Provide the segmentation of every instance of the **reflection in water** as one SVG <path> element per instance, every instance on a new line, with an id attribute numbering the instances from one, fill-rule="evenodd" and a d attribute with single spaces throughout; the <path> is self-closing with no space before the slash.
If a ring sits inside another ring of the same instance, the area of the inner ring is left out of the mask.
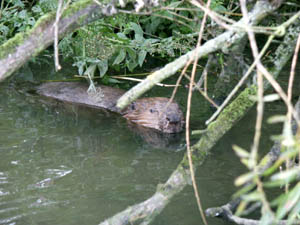
<path id="1" fill-rule="evenodd" d="M 178 150 L 183 148 L 185 146 L 180 144 L 182 141 L 182 133 L 163 133 L 156 130 L 147 128 L 130 122 L 128 120 L 127 124 L 131 131 L 132 131 L 138 135 L 143 138 L 143 140 L 149 144 L 154 148 L 163 149 L 161 148 L 166 148 L 174 150 Z"/>

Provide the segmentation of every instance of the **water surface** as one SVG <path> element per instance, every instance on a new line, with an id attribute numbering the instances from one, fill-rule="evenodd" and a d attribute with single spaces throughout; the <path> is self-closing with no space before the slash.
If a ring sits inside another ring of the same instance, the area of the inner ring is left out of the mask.
<path id="1" fill-rule="evenodd" d="M 14 224 L 18 225 L 39 224 L 45 225 L 50 224 L 68 225 L 97 224 L 109 217 L 131 205 L 145 200 L 154 193 L 158 184 L 166 181 L 184 155 L 183 144 L 183 139 L 170 144 L 156 146 L 148 142 L 134 131 L 123 118 L 118 115 L 96 110 L 89 110 L 73 105 L 49 104 L 38 97 L 17 92 L 16 81 L 1 84 L 0 91 L 0 224 Z M 204 208 L 220 206 L 228 201 L 235 190 L 233 183 L 234 178 L 245 170 L 231 149 L 233 142 L 247 149 L 251 144 L 255 119 L 254 109 L 228 134 L 214 148 L 203 165 L 197 171 L 197 180 L 202 201 Z M 194 225 L 202 224 L 195 200 L 192 188 L 188 187 L 175 197 L 163 212 L 153 223 L 157 225 L 171 224 L 176 225 Z M 195 95 L 193 105 L 192 128 L 203 128 L 205 119 L 211 111 L 208 104 Z M 49 66 L 48 71 L 43 68 L 38 69 L 40 79 L 59 78 Z M 265 124 L 263 128 L 264 133 L 271 131 L 277 135 L 281 128 Z M 177 100 L 184 108 L 186 90 L 181 90 L 182 94 Z M 210 224 L 220 225 L 229 223 L 216 219 L 209 219 Z M 272 143 L 267 139 L 262 145 L 266 152 Z M 281 108 L 277 111 L 272 108 L 273 113 L 279 112 Z M 171 95 L 171 89 L 166 95 Z M 158 94 L 162 91 L 157 89 Z M 21 73 L 17 76 L 22 77 Z"/>

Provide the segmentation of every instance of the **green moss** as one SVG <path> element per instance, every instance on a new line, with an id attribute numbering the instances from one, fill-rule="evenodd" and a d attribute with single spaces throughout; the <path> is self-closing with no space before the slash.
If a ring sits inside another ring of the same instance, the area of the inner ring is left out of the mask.
<path id="1" fill-rule="evenodd" d="M 17 47 L 21 45 L 24 41 L 28 37 L 34 33 L 37 32 L 37 29 L 41 30 L 42 27 L 44 27 L 54 20 L 56 13 L 55 11 L 48 13 L 41 17 L 36 23 L 33 28 L 29 30 L 26 32 L 17 34 L 12 38 L 4 43 L 4 44 L 0 46 L 0 59 L 6 58 L 9 54 L 13 53 Z M 92 3 L 92 0 L 83 0 L 78 2 L 77 2 L 72 5 L 64 12 L 63 17 L 65 17 L 81 9 L 86 7 L 87 5 Z M 38 52 L 44 48 L 42 46 L 41 49 L 37 49 L 36 53 L 37 52 Z M 84 17 L 80 19 L 85 19 Z"/>
<path id="2" fill-rule="evenodd" d="M 257 92 L 257 87 L 253 85 L 252 87 L 247 88 L 242 92 L 240 94 L 230 105 L 228 105 L 220 115 L 218 119 L 221 123 L 225 122 L 225 124 L 231 125 L 232 122 L 235 122 L 242 117 L 249 108 L 252 107 L 255 102 L 249 97 L 254 96 L 255 96 Z"/>
<path id="3" fill-rule="evenodd" d="M 14 52 L 15 52 L 16 48 L 21 45 L 24 41 L 28 37 L 38 29 L 40 29 L 42 25 L 43 26 L 47 25 L 53 18 L 54 15 L 55 17 L 55 13 L 48 13 L 40 18 L 36 23 L 33 28 L 27 31 L 28 32 L 20 33 L 16 34 L 14 37 L 7 41 L 2 45 L 0 47 L 0 59 L 6 58 L 8 55 Z"/>
<path id="4" fill-rule="evenodd" d="M 86 6 L 93 3 L 93 1 L 91 0 L 83 0 L 81 1 L 75 2 L 75 3 L 70 6 L 72 7 L 70 7 L 66 10 L 64 12 L 62 16 L 62 18 L 64 18 L 70 15 L 74 15 L 72 14 L 80 10 L 81 9 L 85 8 Z"/>
<path id="5" fill-rule="evenodd" d="M 192 160 L 194 167 L 198 166 L 203 162 L 207 155 L 207 152 L 205 151 L 198 151 L 198 150 L 194 145 L 191 149 L 192 155 Z M 182 169 L 187 170 L 189 169 L 189 161 L 186 153 L 184 157 L 180 164 L 182 168 Z M 201 141 L 203 138 L 202 136 Z"/>
<path id="6" fill-rule="evenodd" d="M 245 89 L 232 103 L 227 106 L 219 116 L 216 121 L 212 122 L 208 127 L 206 132 L 199 141 L 199 142 L 195 144 L 194 149 L 198 151 L 195 152 L 202 152 L 206 153 L 226 132 L 232 128 L 235 123 L 239 121 L 254 104 L 255 102 L 249 97 L 257 94 L 257 87 L 253 85 L 253 86 Z"/>
<path id="7" fill-rule="evenodd" d="M 7 41 L 2 45 L 0 47 L 0 61 L 2 58 L 6 58 L 10 53 L 14 52 L 15 48 L 22 43 L 24 39 L 24 34 L 22 33 L 18 33 L 20 34 L 15 35 L 15 37 Z"/>

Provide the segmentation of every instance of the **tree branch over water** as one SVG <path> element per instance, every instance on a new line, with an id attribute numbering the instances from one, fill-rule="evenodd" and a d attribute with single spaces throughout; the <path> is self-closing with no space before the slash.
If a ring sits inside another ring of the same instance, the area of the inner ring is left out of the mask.
<path id="1" fill-rule="evenodd" d="M 34 27 L 25 33 L 20 33 L 0 46 L 0 82 L 8 77 L 32 57 L 37 55 L 53 43 L 56 16 L 55 12 L 51 12 L 40 18 L 37 22 Z M 60 38 L 78 28 L 94 21 L 104 16 L 111 15 L 117 11 L 113 10 L 111 5 L 100 5 L 91 0 L 83 0 L 71 5 L 61 16 L 58 25 L 58 34 Z"/>
<path id="2" fill-rule="evenodd" d="M 173 75 L 179 70 L 183 68 L 190 59 L 196 54 L 198 59 L 199 59 L 211 53 L 215 52 L 219 50 L 225 50 L 229 48 L 234 44 L 239 42 L 246 35 L 246 31 L 241 29 L 245 21 L 242 19 L 236 23 L 231 26 L 237 29 L 230 30 L 204 43 L 203 45 L 196 49 L 191 51 L 172 62 L 168 64 L 161 69 L 156 71 L 150 75 L 142 82 L 138 84 L 124 94 L 117 102 L 117 106 L 122 109 L 135 100 L 144 93 L 152 88 L 156 84 Z M 256 25 L 264 18 L 270 13 L 277 9 L 280 5 L 273 6 L 266 1 L 257 1 L 253 9 L 249 14 L 249 25 L 254 26 Z"/>
<path id="3" fill-rule="evenodd" d="M 134 223 L 144 221 L 140 224 L 149 224 L 162 210 L 168 203 L 173 196 L 181 191 L 186 185 L 191 183 L 187 157 L 186 154 L 183 159 L 166 183 L 160 186 L 155 194 L 144 202 L 135 205 L 102 222 L 101 225 L 105 225 L 112 224 L 117 225 Z M 248 97 L 257 95 L 257 87 L 253 85 L 247 88 L 239 94 L 239 96 L 228 105 L 215 121 L 208 126 L 207 130 L 198 142 L 192 147 L 193 161 L 195 168 L 203 163 L 207 154 L 222 136 L 233 127 L 233 125 L 243 117 L 256 102 Z M 274 54 L 270 55 L 274 64 L 269 69 L 275 79 L 293 54 L 297 38 L 300 31 L 300 24 L 298 23 L 289 27 L 283 41 L 278 47 Z M 123 99 L 126 101 L 127 96 L 132 100 L 134 95 L 134 91 L 138 89 L 137 86 L 146 88 L 136 92 L 137 95 L 150 88 L 155 82 L 160 81 L 176 72 L 173 66 L 183 63 L 176 60 L 166 66 L 160 71 L 165 73 L 164 76 L 156 72 L 149 77 L 126 94 Z M 251 13 L 251 23 L 255 15 L 259 17 L 256 21 L 266 14 L 256 8 Z M 198 56 L 208 52 L 208 45 L 204 45 L 198 49 Z M 231 31 L 228 31 L 211 41 L 209 45 L 212 52 L 215 48 L 211 46 L 214 40 L 220 41 L 220 36 L 223 37 Z M 180 58 L 185 62 L 192 56 L 191 52 Z M 237 34 L 232 33 L 230 36 L 241 35 L 241 33 Z M 252 14 L 256 9 L 258 14 Z M 239 41 L 241 36 L 234 40 Z M 223 44 L 227 43 L 225 39 Z M 266 84 L 265 88 L 269 87 Z"/>

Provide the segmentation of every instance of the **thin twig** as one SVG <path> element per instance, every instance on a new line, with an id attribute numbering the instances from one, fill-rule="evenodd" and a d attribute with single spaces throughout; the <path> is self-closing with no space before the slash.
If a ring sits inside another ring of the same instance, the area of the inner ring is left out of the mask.
<path id="1" fill-rule="evenodd" d="M 195 52 L 193 59 L 194 57 L 194 62 L 192 70 L 191 78 L 189 86 L 189 89 L 187 102 L 186 123 L 186 137 L 187 153 L 190 169 L 191 177 L 195 194 L 197 201 L 198 207 L 203 221 L 205 225 L 207 225 L 207 223 L 204 212 L 203 211 L 200 198 L 198 191 L 197 184 L 195 178 L 194 170 L 193 166 L 191 149 L 190 144 L 190 126 L 189 128 L 190 118 L 191 102 L 193 91 L 193 85 L 195 77 L 198 59 L 196 54 Z M 201 41 L 204 30 L 207 17 L 208 13 L 206 12 L 205 12 L 201 25 L 200 29 L 196 48 L 199 48 L 201 44 Z M 207 8 L 211 7 L 210 6 L 211 0 L 207 0 Z"/>
<path id="2" fill-rule="evenodd" d="M 194 20 L 189 18 L 185 16 L 183 16 L 177 13 L 173 12 L 171 12 L 169 11 L 170 14 L 183 19 L 189 22 L 194 22 Z"/>
<path id="3" fill-rule="evenodd" d="M 297 42 L 293 58 L 292 62 L 290 75 L 288 87 L 287 96 L 289 101 L 291 101 L 292 97 L 293 82 L 294 80 L 296 66 L 298 58 L 299 49 L 300 45 L 300 33 L 297 40 Z M 288 120 L 288 123 L 291 123 L 292 119 L 292 111 L 288 110 L 287 116 Z M 298 124 L 298 128 L 299 126 L 300 124 Z"/>
<path id="4" fill-rule="evenodd" d="M 62 10 L 63 0 L 59 0 L 58 5 L 58 7 L 56 13 L 56 19 L 54 25 L 54 45 L 55 61 L 55 65 L 56 71 L 60 70 L 61 68 L 60 64 L 59 63 L 59 57 L 58 40 L 58 25 L 62 12 Z"/>
<path id="5" fill-rule="evenodd" d="M 111 76 L 109 77 L 117 79 L 128 80 L 138 82 L 140 82 L 144 80 L 142 79 L 135 78 L 120 76 Z M 177 84 L 173 85 L 170 84 L 156 83 L 157 86 L 166 87 L 176 87 L 177 85 Z M 181 86 L 179 83 L 178 85 Z"/>
<path id="6" fill-rule="evenodd" d="M 187 27 L 192 30 L 194 30 L 194 28 L 186 23 L 183 22 L 179 20 L 171 18 L 171 17 L 158 14 L 152 14 L 152 16 L 154 16 L 166 19 L 182 25 Z"/>
<path id="7" fill-rule="evenodd" d="M 218 24 L 222 27 L 223 27 L 228 30 L 230 30 L 232 29 L 231 26 L 223 22 L 222 20 L 229 22 L 232 24 L 236 22 L 236 21 L 231 20 L 218 14 L 206 7 L 199 3 L 198 1 L 194 0 L 190 0 L 190 3 L 198 7 L 210 16 L 211 20 L 212 19 Z"/>
<path id="8" fill-rule="evenodd" d="M 298 58 L 298 54 L 300 45 L 300 34 L 299 34 L 293 57 L 291 69 L 288 86 L 287 95 L 288 101 L 290 101 L 291 103 L 292 97 L 292 92 L 294 79 L 295 75 L 295 71 Z M 291 130 L 292 118 L 292 111 L 290 107 L 288 107 L 287 118 L 287 125 L 291 127 L 290 128 Z M 287 159 L 286 162 L 286 170 L 290 169 L 290 168 L 292 164 L 290 159 Z M 289 183 L 286 183 L 285 186 L 285 191 L 287 194 L 289 187 Z M 299 123 L 298 126 L 299 128 Z"/>
<path id="9" fill-rule="evenodd" d="M 196 86 L 192 89 L 195 90 L 196 88 L 197 87 L 201 88 L 202 85 L 206 81 L 208 71 L 210 67 L 212 61 L 214 57 L 213 55 L 209 55 L 208 58 L 207 62 L 204 69 L 203 70 L 203 71 L 200 78 L 196 84 Z M 206 90 L 206 85 L 204 85 L 204 90 Z M 207 92 L 205 91 L 204 91 L 205 93 Z"/>
<path id="10" fill-rule="evenodd" d="M 4 1 L 5 0 L 1 1 L 0 14 L 0 18 L 1 20 L 3 10 L 4 2 Z"/>
<path id="11" fill-rule="evenodd" d="M 255 128 L 255 132 L 252 150 L 251 151 L 250 166 L 252 166 L 254 173 L 258 174 L 257 158 L 259 146 L 259 143 L 261 135 L 261 130 L 263 117 L 264 103 L 263 97 L 264 91 L 263 77 L 261 68 L 263 67 L 261 63 L 260 58 L 256 65 L 257 71 L 258 97 L 257 112 L 257 116 Z M 245 25 L 250 43 L 251 48 L 254 58 L 258 58 L 259 54 L 258 49 L 253 31 L 249 27 L 249 19 L 245 0 L 240 0 L 242 13 L 245 20 Z M 257 186 L 257 190 L 262 196 L 261 200 L 263 205 L 264 212 L 268 212 L 268 214 L 272 215 L 272 218 L 274 218 L 274 214 L 270 206 L 265 193 L 263 189 L 263 186 L 259 176 L 258 175 L 254 178 Z"/>
<path id="12" fill-rule="evenodd" d="M 219 107 L 207 94 L 204 90 L 203 92 L 201 88 L 197 86 L 197 85 L 193 80 L 192 84 L 193 82 L 193 91 L 195 87 L 203 97 L 216 108 L 218 109 Z M 191 83 L 191 78 L 185 73 L 184 75 L 186 79 L 188 79 Z"/>

